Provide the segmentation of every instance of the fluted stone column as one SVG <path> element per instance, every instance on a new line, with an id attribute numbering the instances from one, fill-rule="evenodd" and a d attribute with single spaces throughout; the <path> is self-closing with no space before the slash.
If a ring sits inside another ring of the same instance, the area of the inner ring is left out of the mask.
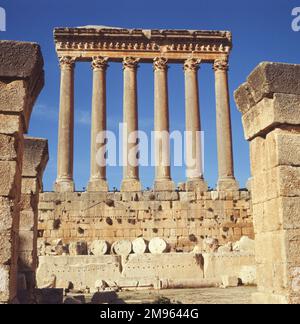
<path id="1" fill-rule="evenodd" d="M 202 61 L 192 58 L 185 61 L 184 65 L 185 83 L 185 95 L 186 117 L 186 160 L 187 168 L 186 172 L 187 176 L 187 180 L 186 187 L 187 191 L 194 191 L 196 190 L 207 191 L 208 187 L 204 180 L 203 174 L 202 155 L 201 127 L 200 110 L 198 88 L 198 71 L 200 62 Z"/>
<path id="2" fill-rule="evenodd" d="M 55 191 L 60 192 L 70 192 L 75 191 L 73 177 L 73 162 L 74 140 L 74 63 L 74 59 L 70 57 L 61 57 L 60 60 L 61 75 L 60 98 L 59 128 L 58 141 L 58 147 L 57 166 L 58 170 L 57 179 L 55 185 Z"/>
<path id="3" fill-rule="evenodd" d="M 91 192 L 107 192 L 109 188 L 106 179 L 106 161 L 105 157 L 106 141 L 106 137 L 105 135 L 107 123 L 106 116 L 106 70 L 108 66 L 107 62 L 109 58 L 99 57 L 94 57 L 92 62 L 93 76 L 93 88 L 92 109 L 91 132 L 91 150 L 90 173 L 90 180 L 87 189 Z"/>
<path id="4" fill-rule="evenodd" d="M 214 62 L 215 80 L 216 102 L 216 111 L 217 133 L 218 155 L 218 165 L 219 169 L 218 188 L 219 191 L 238 190 L 239 186 L 234 176 L 233 154 L 232 143 L 232 131 L 231 127 L 230 104 L 229 94 L 228 77 L 228 58 L 218 59 Z"/>
<path id="5" fill-rule="evenodd" d="M 155 157 L 156 171 L 154 189 L 157 191 L 171 191 L 175 190 L 175 184 L 171 179 L 170 156 L 170 145 L 169 122 L 168 90 L 168 85 L 167 72 L 168 68 L 167 63 L 167 59 L 163 57 L 156 57 L 154 60 L 154 69 L 155 95 L 154 93 L 155 101 L 155 116 L 154 120 L 155 142 Z"/>
<path id="6" fill-rule="evenodd" d="M 123 112 L 124 116 L 123 121 L 124 122 L 123 129 L 123 160 L 124 164 L 123 171 L 123 179 L 121 187 L 121 191 L 126 192 L 132 192 L 141 191 L 141 184 L 139 180 L 138 151 L 138 139 L 136 136 L 138 129 L 138 115 L 137 92 L 137 71 L 139 59 L 131 57 L 125 57 L 123 61 L 124 81 L 124 103 Z"/>

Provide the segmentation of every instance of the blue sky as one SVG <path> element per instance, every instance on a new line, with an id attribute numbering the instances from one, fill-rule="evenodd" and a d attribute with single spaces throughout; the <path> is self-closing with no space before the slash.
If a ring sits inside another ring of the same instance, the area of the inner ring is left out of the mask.
<path id="1" fill-rule="evenodd" d="M 244 139 L 240 114 L 237 110 L 232 95 L 234 90 L 240 85 L 255 66 L 262 61 L 274 61 L 299 63 L 300 45 L 300 33 L 293 32 L 291 28 L 292 17 L 291 12 L 294 7 L 300 6 L 300 0 L 254 0 L 250 1 L 222 0 L 202 1 L 204 0 L 166 1 L 116 0 L 112 1 L 92 0 L 79 1 L 75 0 L 0 0 L 0 6 L 5 8 L 7 16 L 7 32 L 0 32 L 0 38 L 38 42 L 41 45 L 45 61 L 46 85 L 39 98 L 32 116 L 29 135 L 49 138 L 50 159 L 44 178 L 44 190 L 51 190 L 56 177 L 56 162 L 59 97 L 59 69 L 53 41 L 53 27 L 70 27 L 88 25 L 106 25 L 132 28 L 230 30 L 233 34 L 234 46 L 231 57 L 229 78 L 230 82 L 235 169 L 236 176 L 243 188 L 249 176 L 249 153 L 248 144 Z M 81 190 L 88 183 L 89 173 L 90 114 L 92 88 L 92 74 L 89 64 L 76 65 L 75 106 L 75 153 L 74 176 L 77 190 Z M 205 131 L 205 177 L 211 187 L 217 183 L 217 164 L 214 83 L 213 71 L 210 65 L 204 65 L 199 72 L 199 87 L 203 130 Z M 153 75 L 151 65 L 142 65 L 139 71 L 138 81 L 140 128 L 149 133 L 153 127 Z M 172 65 L 169 75 L 171 130 L 178 129 L 184 131 L 184 80 L 181 66 Z M 111 64 L 108 73 L 108 125 L 110 130 L 116 130 L 122 119 L 122 70 L 120 64 Z M 108 178 L 111 187 L 115 186 L 119 188 L 122 177 L 122 169 L 108 167 Z M 145 187 L 153 185 L 154 169 L 142 167 L 141 172 L 141 180 Z M 179 182 L 185 179 L 185 168 L 173 167 L 172 172 L 175 181 Z"/>

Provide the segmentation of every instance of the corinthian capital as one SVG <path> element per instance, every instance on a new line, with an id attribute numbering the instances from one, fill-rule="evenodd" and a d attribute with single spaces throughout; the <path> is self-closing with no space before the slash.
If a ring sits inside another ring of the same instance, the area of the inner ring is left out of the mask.
<path id="1" fill-rule="evenodd" d="M 219 58 L 221 59 L 217 59 L 214 61 L 214 65 L 213 67 L 215 71 L 228 71 L 229 67 L 228 58 Z"/>
<path id="2" fill-rule="evenodd" d="M 155 57 L 154 60 L 154 71 L 160 70 L 164 71 L 167 70 L 168 67 L 167 62 L 168 62 L 167 58 L 163 57 Z"/>
<path id="3" fill-rule="evenodd" d="M 92 62 L 92 69 L 95 70 L 101 70 L 105 71 L 107 69 L 108 65 L 108 58 L 106 57 L 98 56 L 94 56 Z"/>
<path id="4" fill-rule="evenodd" d="M 184 62 L 184 70 L 187 71 L 192 71 L 197 72 L 200 66 L 201 61 L 200 59 L 190 58 L 188 59 Z"/>
<path id="5" fill-rule="evenodd" d="M 63 69 L 71 69 L 73 68 L 75 63 L 75 59 L 73 57 L 67 56 L 62 56 L 64 57 L 60 57 L 59 60 L 60 68 Z"/>
<path id="6" fill-rule="evenodd" d="M 140 60 L 140 59 L 132 57 L 124 57 L 123 62 L 123 69 L 136 69 L 138 68 L 138 64 Z"/>

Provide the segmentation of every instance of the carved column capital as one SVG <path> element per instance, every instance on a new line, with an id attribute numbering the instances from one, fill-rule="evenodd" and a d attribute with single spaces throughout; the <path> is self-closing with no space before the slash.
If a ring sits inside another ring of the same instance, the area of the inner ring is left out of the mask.
<path id="1" fill-rule="evenodd" d="M 59 60 L 60 68 L 65 70 L 70 70 L 74 68 L 75 62 L 75 58 L 68 56 L 62 56 L 64 57 L 60 57 Z"/>
<path id="2" fill-rule="evenodd" d="M 97 70 L 106 71 L 106 70 L 108 66 L 108 58 L 106 57 L 98 56 L 94 56 L 92 62 L 92 68 L 93 70 Z"/>
<path id="3" fill-rule="evenodd" d="M 167 58 L 163 57 L 155 57 L 154 60 L 154 65 L 153 63 L 154 69 L 154 71 L 166 71 L 168 68 L 167 62 L 168 62 Z"/>
<path id="4" fill-rule="evenodd" d="M 221 59 L 216 59 L 214 62 L 213 70 L 214 69 L 216 71 L 228 71 L 229 69 L 229 67 L 228 58 L 219 58 Z"/>
<path id="5" fill-rule="evenodd" d="M 124 57 L 123 60 L 123 69 L 130 69 L 134 70 L 138 68 L 138 64 L 140 60 L 139 58 L 129 57 Z"/>
<path id="6" fill-rule="evenodd" d="M 200 67 L 201 60 L 200 59 L 191 58 L 187 59 L 184 63 L 184 71 L 190 71 L 197 72 Z"/>

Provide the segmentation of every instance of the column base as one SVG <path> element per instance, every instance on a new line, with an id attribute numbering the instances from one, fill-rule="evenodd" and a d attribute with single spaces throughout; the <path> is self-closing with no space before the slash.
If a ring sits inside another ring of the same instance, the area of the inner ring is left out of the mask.
<path id="1" fill-rule="evenodd" d="M 57 180 L 54 185 L 54 191 L 57 192 L 74 192 L 75 190 L 75 185 L 73 180 Z"/>
<path id="2" fill-rule="evenodd" d="M 156 180 L 154 184 L 154 191 L 168 191 L 170 192 L 175 191 L 176 187 L 175 183 L 171 180 L 169 179 L 164 179 L 162 180 Z"/>
<path id="3" fill-rule="evenodd" d="M 191 192 L 195 191 L 194 192 L 198 191 L 203 192 L 207 192 L 208 190 L 208 185 L 205 181 L 205 180 L 201 178 L 197 178 L 195 179 L 189 179 L 187 180 L 185 188 L 186 188 L 186 191 Z"/>
<path id="4" fill-rule="evenodd" d="M 109 191 L 109 187 L 107 181 L 103 179 L 94 179 L 90 180 L 87 187 L 87 191 L 90 192 L 107 192 Z"/>
<path id="5" fill-rule="evenodd" d="M 217 190 L 218 191 L 239 191 L 239 183 L 234 179 L 236 178 L 228 178 L 226 179 L 221 179 L 218 181 Z"/>
<path id="6" fill-rule="evenodd" d="M 127 180 L 123 180 L 121 187 L 121 192 L 140 192 L 142 189 L 140 181 L 136 179 L 125 179 Z"/>

